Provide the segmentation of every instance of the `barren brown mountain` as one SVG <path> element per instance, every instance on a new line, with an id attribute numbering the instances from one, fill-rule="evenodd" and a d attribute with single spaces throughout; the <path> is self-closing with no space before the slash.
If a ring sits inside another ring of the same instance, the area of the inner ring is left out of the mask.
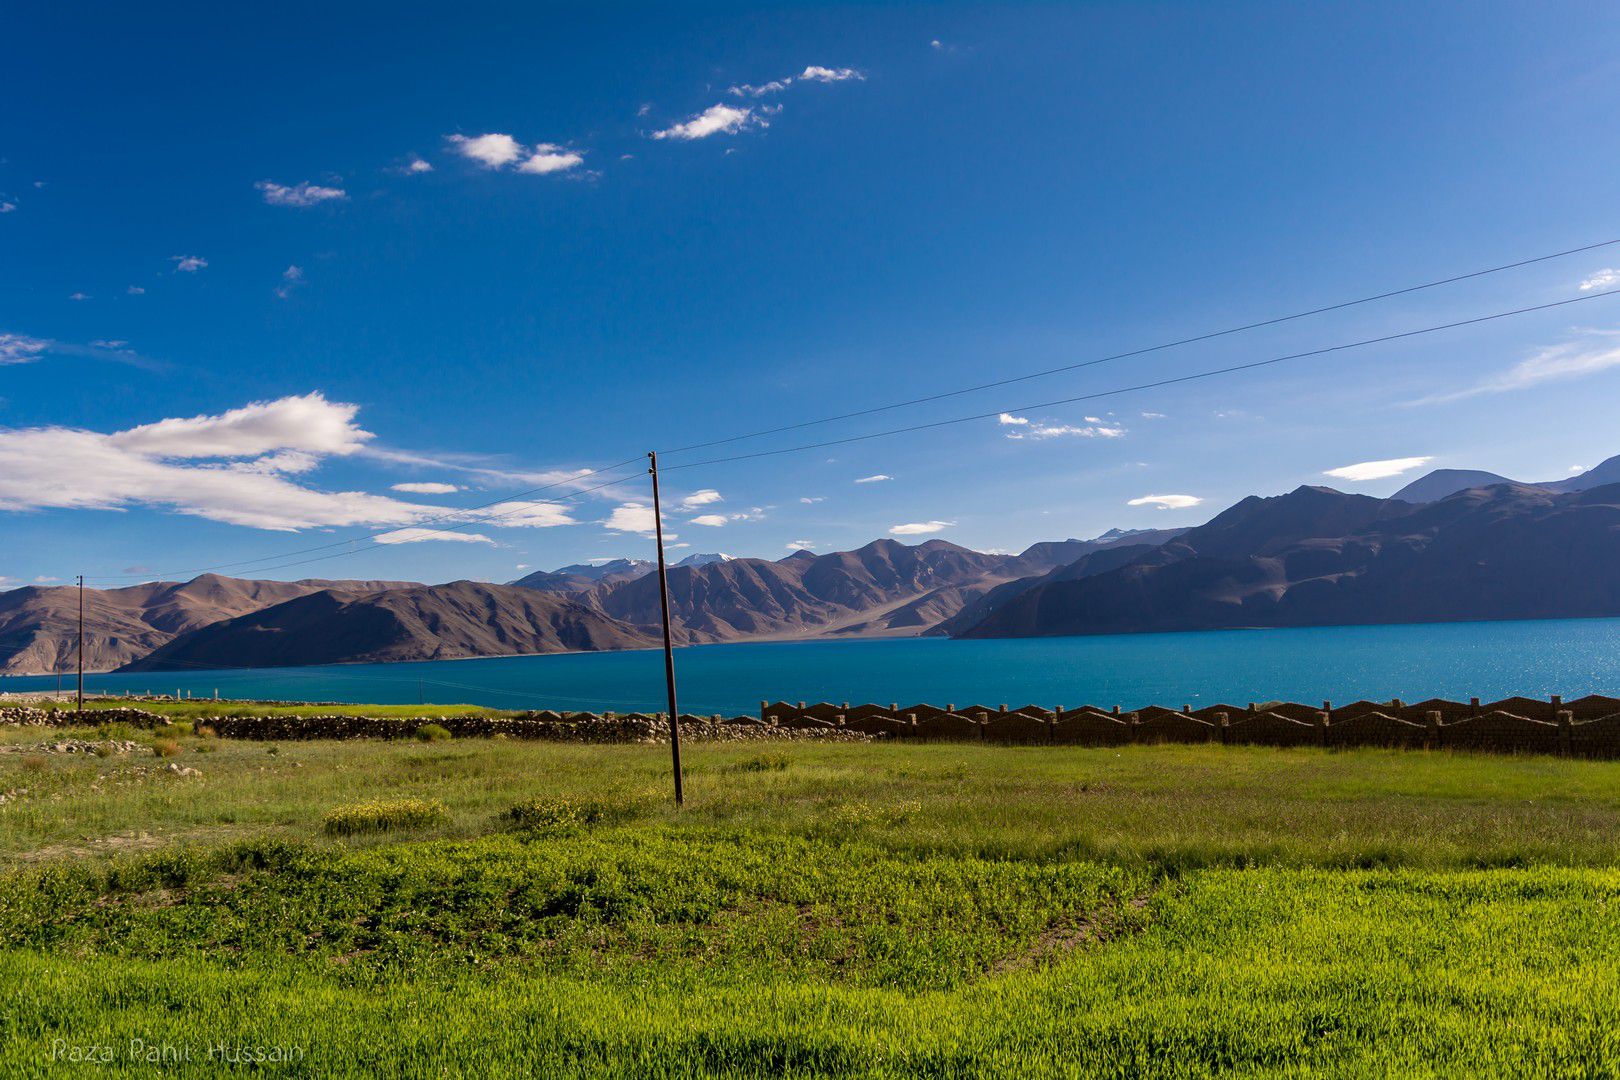
<path id="1" fill-rule="evenodd" d="M 85 589 L 85 668 L 89 671 L 109 671 L 149 653 L 179 635 L 219 621 L 322 590 L 373 591 L 413 584 L 404 582 L 307 580 L 295 582 L 238 579 L 207 573 L 185 583 L 156 582 L 109 590 Z M 75 646 L 78 622 L 78 589 L 72 586 L 28 587 L 0 593 L 0 674 L 36 674 L 73 671 L 77 665 Z"/>
<path id="2" fill-rule="evenodd" d="M 518 587 L 461 581 L 442 585 L 421 585 L 364 593 L 324 590 L 196 630 L 128 665 L 126 671 L 149 671 L 219 667 L 260 667 L 440 659 L 651 647 L 662 640 L 652 627 L 625 624 L 563 596 Z"/>

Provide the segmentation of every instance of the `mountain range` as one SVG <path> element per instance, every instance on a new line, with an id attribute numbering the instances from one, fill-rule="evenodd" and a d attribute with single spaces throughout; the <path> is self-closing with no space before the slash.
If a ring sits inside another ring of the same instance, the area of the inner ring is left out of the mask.
<path id="1" fill-rule="evenodd" d="M 1271 498 L 1249 497 L 1192 530 L 1111 531 L 1093 539 L 1038 543 L 1017 554 L 977 552 L 936 538 L 913 546 L 882 539 L 855 550 L 818 554 L 800 550 L 780 560 L 692 554 L 667 572 L 674 637 L 683 644 L 838 636 L 1021 637 L 1249 627 L 1620 615 L 1620 458 L 1578 476 L 1543 484 L 1518 484 L 1487 473 L 1437 469 L 1386 500 L 1310 486 Z M 382 581 L 253 581 L 207 574 L 186 583 L 160 582 L 86 593 L 85 669 L 151 670 L 389 661 L 651 647 L 661 642 L 658 581 L 651 562 L 623 559 L 536 572 L 507 585 L 462 581 L 439 585 Z M 72 587 L 28 587 L 0 593 L 0 674 L 72 670 L 78 598 Z"/>

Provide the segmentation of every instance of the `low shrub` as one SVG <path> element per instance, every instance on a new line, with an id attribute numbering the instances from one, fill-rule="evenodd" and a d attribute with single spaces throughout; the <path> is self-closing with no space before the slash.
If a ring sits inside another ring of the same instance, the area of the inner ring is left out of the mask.
<path id="1" fill-rule="evenodd" d="M 452 732 L 442 725 L 434 723 L 427 723 L 416 728 L 414 736 L 418 741 L 427 742 L 434 742 L 450 740 L 452 736 Z"/>
<path id="2" fill-rule="evenodd" d="M 194 734 L 194 725 L 189 721 L 175 721 L 168 729 L 170 733 L 177 737 L 188 737 Z"/>
<path id="3" fill-rule="evenodd" d="M 166 739 L 155 742 L 152 748 L 155 756 L 166 758 L 178 755 L 181 750 L 180 744 L 175 740 Z"/>
<path id="4" fill-rule="evenodd" d="M 762 753 L 737 763 L 734 767 L 737 771 L 748 772 L 760 772 L 783 771 L 787 769 L 791 763 L 789 758 L 784 754 L 778 753 Z"/>
<path id="5" fill-rule="evenodd" d="M 538 797 L 514 805 L 505 812 L 504 819 L 519 828 L 540 831 L 560 831 L 597 823 L 607 816 L 607 810 L 599 804 L 591 802 L 578 802 L 563 798 Z"/>
<path id="6" fill-rule="evenodd" d="M 27 754 L 22 758 L 21 765 L 24 770 L 30 772 L 41 772 L 49 768 L 49 760 L 44 754 Z"/>
<path id="7" fill-rule="evenodd" d="M 328 835 L 341 836 L 425 827 L 437 823 L 446 816 L 446 807 L 438 801 L 405 798 L 393 800 L 376 800 L 335 809 L 327 814 L 324 820 L 324 830 Z"/>

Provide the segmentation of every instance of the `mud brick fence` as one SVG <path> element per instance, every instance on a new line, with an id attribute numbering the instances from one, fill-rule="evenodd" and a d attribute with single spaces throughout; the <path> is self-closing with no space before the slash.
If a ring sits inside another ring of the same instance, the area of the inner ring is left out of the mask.
<path id="1" fill-rule="evenodd" d="M 1327 747 L 1379 747 L 1549 754 L 1594 758 L 1620 758 L 1620 699 L 1591 695 L 1571 701 L 1514 697 L 1487 703 L 1433 699 L 1415 703 L 1358 701 L 1343 705 L 1282 702 L 1172 709 L 1154 705 L 1127 710 L 1120 707 L 959 706 L 762 702 L 758 716 L 681 716 L 682 737 L 721 741 L 774 739 L 959 741 L 1009 745 L 1110 746 L 1165 743 Z M 220 737 L 256 740 L 410 738 L 428 724 L 444 728 L 455 737 L 491 737 L 580 742 L 663 742 L 669 735 L 663 714 L 532 711 L 527 713 L 404 717 L 231 713 L 225 704 L 218 715 L 199 717 L 194 724 Z M 85 710 L 0 707 L 0 724 L 49 727 L 122 723 L 138 728 L 161 729 L 172 723 L 168 717 L 134 708 Z"/>
<path id="2" fill-rule="evenodd" d="M 1127 711 L 1118 706 L 1043 707 L 898 705 L 761 702 L 760 722 L 771 726 L 849 730 L 901 739 L 1035 745 L 1103 746 L 1163 743 L 1209 743 L 1284 746 L 1429 748 L 1607 758 L 1620 757 L 1620 698 L 1591 695 L 1567 702 L 1557 695 L 1547 700 L 1513 697 L 1482 704 L 1477 697 L 1466 703 L 1437 698 L 1415 703 L 1358 701 L 1338 706 L 1327 700 L 1316 706 L 1291 702 L 1171 709 L 1153 704 Z"/>

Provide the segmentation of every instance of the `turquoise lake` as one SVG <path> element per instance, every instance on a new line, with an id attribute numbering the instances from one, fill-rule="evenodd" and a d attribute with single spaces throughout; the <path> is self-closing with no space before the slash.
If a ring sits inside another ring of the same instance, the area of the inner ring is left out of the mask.
<path id="1" fill-rule="evenodd" d="M 902 639 L 730 644 L 684 648 L 676 653 L 681 710 L 705 714 L 755 713 L 761 699 L 881 703 L 1094 705 L 1198 705 L 1286 699 L 1302 702 L 1470 697 L 1620 695 L 1620 619 L 1601 619 L 1313 628 L 1007 640 Z M 87 691 L 186 692 L 193 696 L 370 703 L 460 703 L 567 710 L 663 710 L 662 653 L 636 651 L 387 664 L 86 676 Z M 54 688 L 55 676 L 0 678 L 3 692 Z"/>

